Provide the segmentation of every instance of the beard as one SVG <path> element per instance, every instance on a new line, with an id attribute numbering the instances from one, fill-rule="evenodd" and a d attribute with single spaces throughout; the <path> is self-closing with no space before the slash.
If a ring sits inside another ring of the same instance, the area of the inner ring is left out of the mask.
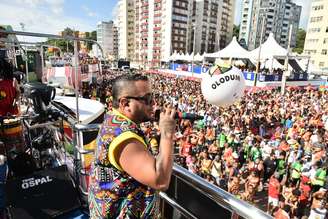
<path id="1" fill-rule="evenodd" d="M 138 121 L 138 123 L 141 123 L 151 121 L 153 119 L 151 113 L 148 113 L 144 110 L 138 110 L 136 113 L 136 117 Z"/>

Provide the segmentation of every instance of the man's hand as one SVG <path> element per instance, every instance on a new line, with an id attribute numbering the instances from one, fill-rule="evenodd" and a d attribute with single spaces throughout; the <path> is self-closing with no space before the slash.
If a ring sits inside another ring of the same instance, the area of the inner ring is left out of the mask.
<path id="1" fill-rule="evenodd" d="M 170 139 L 174 137 L 176 124 L 175 118 L 174 118 L 176 113 L 175 109 L 173 109 L 169 107 L 168 107 L 164 109 L 164 112 L 161 112 L 160 117 L 159 126 L 161 134 L 164 138 L 170 138 Z"/>

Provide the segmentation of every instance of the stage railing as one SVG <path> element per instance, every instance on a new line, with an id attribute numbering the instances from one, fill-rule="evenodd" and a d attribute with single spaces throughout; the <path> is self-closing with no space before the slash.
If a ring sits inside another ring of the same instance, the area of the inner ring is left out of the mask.
<path id="1" fill-rule="evenodd" d="M 169 188 L 166 192 L 160 192 L 161 210 L 162 218 L 198 218 L 202 219 L 219 218 L 247 218 L 266 219 L 273 218 L 261 210 L 239 199 L 215 185 L 209 183 L 202 178 L 175 164 L 173 168 L 173 172 Z M 94 150 L 84 150 L 83 145 L 81 141 L 83 132 L 99 130 L 100 124 L 83 125 L 79 124 L 76 125 L 72 124 L 74 128 L 75 168 L 77 183 L 83 195 L 84 200 L 87 200 L 87 183 L 81 181 L 81 175 L 88 176 L 88 171 L 86 173 L 82 167 L 81 156 L 87 154 L 93 154 Z"/>

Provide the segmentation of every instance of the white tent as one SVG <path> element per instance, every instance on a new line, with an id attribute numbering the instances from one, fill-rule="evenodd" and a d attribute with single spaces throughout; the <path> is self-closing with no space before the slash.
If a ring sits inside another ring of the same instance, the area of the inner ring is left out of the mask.
<path id="1" fill-rule="evenodd" d="M 186 53 L 184 61 L 186 61 L 191 62 L 193 58 L 193 53 L 190 54 Z"/>
<path id="2" fill-rule="evenodd" d="M 230 42 L 228 46 L 227 46 L 223 49 L 217 52 L 213 53 L 207 53 L 204 55 L 205 57 L 218 58 L 241 58 L 248 58 L 250 53 L 241 46 L 239 44 L 237 41 L 236 37 L 233 37 L 232 41 Z"/>
<path id="3" fill-rule="evenodd" d="M 267 40 L 261 45 L 260 60 L 264 61 L 265 60 L 271 59 L 275 56 L 286 56 L 287 54 L 287 50 L 279 45 L 277 42 L 274 38 L 273 33 L 270 33 L 270 34 Z M 259 52 L 259 48 L 257 48 L 249 52 L 249 58 L 252 60 L 258 60 Z"/>
<path id="4" fill-rule="evenodd" d="M 177 60 L 177 56 L 178 54 L 175 50 L 174 53 L 170 56 L 169 60 Z"/>
<path id="5" fill-rule="evenodd" d="M 175 60 L 183 60 L 184 58 L 184 54 L 177 53 L 175 57 Z"/>
<path id="6" fill-rule="evenodd" d="M 194 61 L 200 61 L 198 62 L 203 61 L 203 59 L 204 57 L 198 53 L 194 56 Z"/>

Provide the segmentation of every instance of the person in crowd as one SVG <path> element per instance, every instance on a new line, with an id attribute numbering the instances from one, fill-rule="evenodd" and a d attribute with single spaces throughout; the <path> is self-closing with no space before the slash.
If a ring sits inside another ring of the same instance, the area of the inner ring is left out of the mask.
<path id="1" fill-rule="evenodd" d="M 270 177 L 268 188 L 268 199 L 267 212 L 271 212 L 273 208 L 278 207 L 279 205 L 279 197 L 281 189 L 281 187 L 280 183 L 278 179 L 279 179 L 279 174 L 280 173 L 276 172 Z"/>
<path id="2" fill-rule="evenodd" d="M 319 191 L 315 192 L 313 195 L 313 199 L 311 207 L 311 211 L 310 214 L 309 219 L 325 219 L 327 214 L 328 202 L 327 189 L 323 188 L 320 188 Z"/>
<path id="3" fill-rule="evenodd" d="M 19 113 L 18 107 L 19 108 L 20 89 L 17 81 L 14 77 L 13 71 L 13 67 L 11 63 L 4 59 L 0 59 L 0 116 L 15 115 Z"/>

